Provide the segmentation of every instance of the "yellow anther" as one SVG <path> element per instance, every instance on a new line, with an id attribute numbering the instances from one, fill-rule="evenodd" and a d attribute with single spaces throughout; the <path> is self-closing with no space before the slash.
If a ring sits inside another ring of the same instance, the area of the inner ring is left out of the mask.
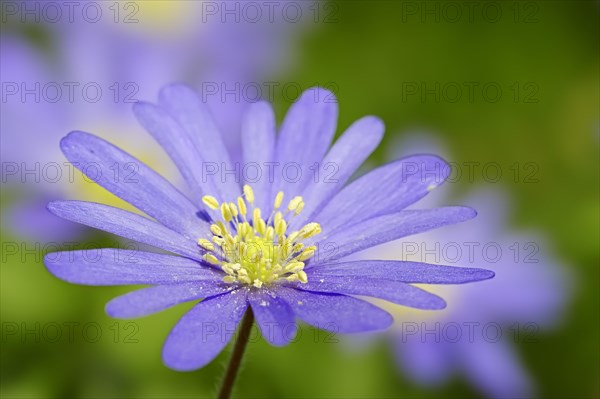
<path id="1" fill-rule="evenodd" d="M 246 284 L 250 285 L 252 281 L 249 276 L 245 275 L 241 276 L 238 276 L 238 279 L 242 282 L 246 283 Z"/>
<path id="2" fill-rule="evenodd" d="M 302 251 L 304 247 L 304 244 L 300 243 L 296 243 L 292 246 L 292 250 L 291 253 L 293 254 L 298 253 Z"/>
<path id="3" fill-rule="evenodd" d="M 244 222 L 242 223 L 241 223 L 237 226 L 237 230 L 238 236 L 243 237 L 246 235 L 246 223 Z"/>
<path id="4" fill-rule="evenodd" d="M 253 235 L 253 230 L 249 222 L 244 222 L 244 234 L 247 235 Z"/>
<path id="5" fill-rule="evenodd" d="M 238 210 L 235 204 L 231 202 L 229 204 L 229 209 L 231 214 L 235 219 L 238 215 Z"/>
<path id="6" fill-rule="evenodd" d="M 318 223 L 312 222 L 313 223 L 309 223 L 303 227 L 300 231 L 300 235 L 304 238 L 309 238 L 314 236 L 318 234 L 322 231 L 320 226 Z"/>
<path id="7" fill-rule="evenodd" d="M 283 258 L 287 259 L 294 253 L 293 249 L 294 245 L 294 243 L 288 240 L 286 240 L 281 246 L 281 253 Z"/>
<path id="8" fill-rule="evenodd" d="M 302 203 L 302 197 L 300 196 L 296 196 L 289 202 L 288 207 L 288 211 L 294 211 L 300 203 L 301 201 Z"/>
<path id="9" fill-rule="evenodd" d="M 219 261 L 214 255 L 210 254 L 205 254 L 204 256 L 203 254 L 203 259 L 209 263 L 213 264 L 214 265 L 219 265 L 220 263 Z"/>
<path id="10" fill-rule="evenodd" d="M 264 283 L 260 280 L 259 279 L 255 279 L 253 283 L 253 287 L 254 286 L 257 288 L 261 288 L 263 284 Z"/>
<path id="11" fill-rule="evenodd" d="M 251 204 L 255 203 L 254 202 L 254 193 L 252 189 L 249 185 L 244 185 L 243 187 L 243 191 L 247 201 Z"/>
<path id="12" fill-rule="evenodd" d="M 278 222 L 283 219 L 283 216 L 281 212 L 279 211 L 275 213 L 274 220 L 274 225 L 277 225 Z"/>
<path id="13" fill-rule="evenodd" d="M 261 220 L 261 212 L 260 208 L 255 208 L 253 212 L 253 226 L 256 228 L 258 221 L 259 220 Z"/>
<path id="14" fill-rule="evenodd" d="M 294 241 L 300 236 L 301 232 L 299 231 L 294 231 L 296 232 L 292 232 L 288 237 L 288 241 L 292 242 Z"/>
<path id="15" fill-rule="evenodd" d="M 237 201 L 240 214 L 245 217 L 247 213 L 247 209 L 246 204 L 243 198 L 242 197 L 238 197 Z"/>
<path id="16" fill-rule="evenodd" d="M 304 208 L 305 204 L 304 200 L 303 202 L 302 200 L 297 206 L 295 209 L 294 213 L 296 216 L 300 214 Z"/>
<path id="17" fill-rule="evenodd" d="M 293 262 L 286 265 L 286 267 L 284 269 L 285 271 L 293 273 L 296 273 L 302 270 L 303 270 L 304 266 L 305 266 L 303 262 Z"/>
<path id="18" fill-rule="evenodd" d="M 221 236 L 223 234 L 220 227 L 216 224 L 212 224 L 210 227 L 211 232 L 215 235 L 217 236 Z"/>
<path id="19" fill-rule="evenodd" d="M 217 221 L 217 225 L 220 229 L 222 233 L 221 235 L 225 235 L 228 234 L 228 230 L 224 223 L 221 221 Z"/>
<path id="20" fill-rule="evenodd" d="M 280 266 L 282 265 L 277 264 L 271 268 L 272 272 L 277 274 L 278 273 L 279 273 L 284 269 Z"/>
<path id="21" fill-rule="evenodd" d="M 202 197 L 202 200 L 205 205 L 214 210 L 218 209 L 219 207 L 219 203 L 215 197 L 208 195 L 206 195 Z"/>
<path id="22" fill-rule="evenodd" d="M 221 205 L 221 214 L 224 221 L 229 222 L 232 220 L 232 215 L 228 204 L 224 203 L 222 204 Z"/>
<path id="23" fill-rule="evenodd" d="M 199 245 L 204 249 L 208 251 L 214 251 L 215 248 L 213 244 L 209 240 L 202 238 L 201 237 L 198 241 L 198 245 Z"/>
<path id="24" fill-rule="evenodd" d="M 234 283 L 236 281 L 236 277 L 235 277 L 231 275 L 228 275 L 224 277 L 223 280 L 225 283 Z"/>
<path id="25" fill-rule="evenodd" d="M 275 223 L 275 230 L 276 234 L 280 236 L 284 235 L 287 229 L 287 224 L 285 220 L 281 219 Z"/>
<path id="26" fill-rule="evenodd" d="M 276 196 L 275 198 L 274 205 L 274 209 L 278 209 L 281 205 L 284 198 L 284 193 L 281 191 L 279 191 Z"/>
<path id="27" fill-rule="evenodd" d="M 225 239 L 225 243 L 231 247 L 233 247 L 235 244 L 235 240 L 231 235 L 227 234 L 224 238 Z"/>
<path id="28" fill-rule="evenodd" d="M 313 257 L 316 251 L 316 247 L 314 246 L 310 246 L 305 249 L 298 258 L 298 260 L 303 261 Z"/>
<path id="29" fill-rule="evenodd" d="M 257 232 L 261 235 L 265 235 L 266 231 L 266 224 L 264 220 L 260 218 L 259 217 L 258 221 L 254 226 Z"/>
<path id="30" fill-rule="evenodd" d="M 301 283 L 306 283 L 308 282 L 308 278 L 306 272 L 305 272 L 302 270 L 298 272 L 297 275 Z"/>
<path id="31" fill-rule="evenodd" d="M 265 235 L 265 239 L 269 241 L 272 241 L 274 237 L 274 228 L 271 226 L 267 226 L 269 227 L 266 227 Z"/>

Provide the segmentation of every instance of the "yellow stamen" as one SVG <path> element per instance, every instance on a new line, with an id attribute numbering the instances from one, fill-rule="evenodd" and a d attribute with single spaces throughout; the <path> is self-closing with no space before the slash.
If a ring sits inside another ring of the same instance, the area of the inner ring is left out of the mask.
<path id="1" fill-rule="evenodd" d="M 208 262 L 214 265 L 219 265 L 220 263 L 218 259 L 213 255 L 211 254 L 205 254 L 204 256 L 203 254 L 203 259 Z"/>
<path id="2" fill-rule="evenodd" d="M 198 244 L 203 248 L 208 251 L 214 251 L 215 247 L 214 247 L 213 243 L 206 239 L 201 238 L 198 240 Z"/>
<path id="3" fill-rule="evenodd" d="M 284 193 L 281 191 L 279 191 L 276 196 L 274 203 L 274 209 L 278 209 L 281 205 L 284 197 Z"/>
<path id="4" fill-rule="evenodd" d="M 210 196 L 203 197 L 203 201 L 212 209 L 220 209 L 222 220 L 218 220 L 209 227 L 213 235 L 210 240 L 201 237 L 197 244 L 204 250 L 210 252 L 203 255 L 203 259 L 211 264 L 220 266 L 225 274 L 223 282 L 244 284 L 259 289 L 267 285 L 284 281 L 306 283 L 308 278 L 304 270 L 306 264 L 315 254 L 316 246 L 305 247 L 303 240 L 313 237 L 322 232 L 319 223 L 312 222 L 286 236 L 289 222 L 281 211 L 274 212 L 267 220 L 263 219 L 261 210 L 254 205 L 254 192 L 250 186 L 244 185 L 244 198 L 237 197 L 237 203 L 227 202 L 219 204 L 215 198 Z M 302 211 L 305 204 L 301 196 L 296 196 L 289 202 L 286 215 L 293 211 L 293 217 Z M 279 209 L 283 203 L 284 193 L 278 192 L 273 203 L 275 210 Z M 250 204 L 252 220 L 248 221 L 245 216 L 250 212 L 246 203 Z M 237 215 L 243 216 L 240 220 Z"/>
<path id="5" fill-rule="evenodd" d="M 237 199 L 239 211 L 242 216 L 245 217 L 247 213 L 247 208 L 245 202 L 242 197 L 238 197 L 238 199 Z"/>
<path id="6" fill-rule="evenodd" d="M 275 230 L 276 234 L 280 236 L 284 235 L 287 229 L 287 224 L 285 220 L 281 219 L 275 223 Z"/>
<path id="7" fill-rule="evenodd" d="M 251 204 L 255 203 L 254 202 L 254 193 L 252 189 L 249 185 L 244 185 L 243 187 L 243 191 L 247 201 Z"/>
<path id="8" fill-rule="evenodd" d="M 296 216 L 300 214 L 304 208 L 306 202 L 302 201 L 296 206 L 294 213 Z"/>
<path id="9" fill-rule="evenodd" d="M 238 210 L 235 204 L 231 202 L 229 204 L 229 210 L 233 218 L 237 218 L 238 214 Z"/>
<path id="10" fill-rule="evenodd" d="M 224 203 L 222 204 L 221 205 L 221 214 L 224 221 L 229 222 L 232 220 L 232 216 L 229 205 L 225 203 Z"/>
<path id="11" fill-rule="evenodd" d="M 222 235 L 222 232 L 220 227 L 216 224 L 212 224 L 210 227 L 211 232 L 215 235 L 218 236 Z"/>
<path id="12" fill-rule="evenodd" d="M 218 209 L 219 207 L 219 203 L 215 197 L 208 195 L 206 195 L 202 197 L 202 200 L 205 205 L 214 210 Z"/>
<path id="13" fill-rule="evenodd" d="M 296 196 L 290 201 L 287 208 L 290 212 L 295 210 L 302 201 L 302 197 L 300 196 Z"/>
<path id="14" fill-rule="evenodd" d="M 255 208 L 253 212 L 253 226 L 256 228 L 258 221 L 261 220 L 261 211 L 259 208 Z"/>

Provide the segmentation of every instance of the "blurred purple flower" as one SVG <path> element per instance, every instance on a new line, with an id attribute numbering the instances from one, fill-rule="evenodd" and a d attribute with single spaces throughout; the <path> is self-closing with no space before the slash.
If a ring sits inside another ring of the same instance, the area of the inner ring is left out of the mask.
<path id="1" fill-rule="evenodd" d="M 73 242 L 77 237 L 81 237 L 88 229 L 84 226 L 58 218 L 48 211 L 47 206 L 48 202 L 56 199 L 50 196 L 45 196 L 38 192 L 31 194 L 25 192 L 20 194 L 23 198 L 11 207 L 2 211 L 3 228 L 10 229 L 11 233 L 15 234 L 19 237 L 30 241 L 47 244 L 52 243 L 57 245 L 61 245 L 67 242 Z"/>
<path id="2" fill-rule="evenodd" d="M 507 225 L 510 215 L 508 198 L 500 189 L 479 190 L 462 201 L 478 210 L 478 217 L 467 226 L 450 226 L 442 231 L 423 234 L 408 242 L 404 240 L 371 249 L 361 256 L 397 258 L 457 266 L 483 267 L 497 273 L 494 279 L 456 290 L 451 287 L 436 287 L 433 291 L 448 298 L 449 305 L 446 309 L 422 315 L 399 310 L 397 316 L 403 321 L 396 326 L 392 340 L 400 368 L 413 380 L 428 387 L 438 385 L 459 373 L 486 396 L 496 398 L 519 398 L 533 396 L 535 389 L 532 378 L 522 364 L 511 342 L 535 342 L 539 330 L 553 326 L 560 318 L 568 301 L 571 279 L 564 267 L 548 253 L 540 235 L 512 232 Z M 392 149 L 393 157 L 410 152 L 427 150 L 441 152 L 437 141 L 427 134 L 418 138 L 412 137 Z M 423 201 L 432 207 L 443 199 L 446 186 Z"/>
<path id="3" fill-rule="evenodd" d="M 0 68 L 2 72 L 2 115 L 0 122 L 1 157 L 4 163 L 19 163 L 27 161 L 43 163 L 56 160 L 60 152 L 56 149 L 49 146 L 51 137 L 60 137 L 60 131 L 65 128 L 66 113 L 62 105 L 42 100 L 39 90 L 35 90 L 36 82 L 53 82 L 58 79 L 56 71 L 51 68 L 48 58 L 40 51 L 21 37 L 7 32 L 0 37 Z M 3 183 L 19 181 L 20 173 L 11 174 L 3 168 Z M 30 169 L 34 165 L 29 164 Z"/>
<path id="4" fill-rule="evenodd" d="M 66 177 L 70 171 L 62 164 L 55 144 L 65 132 L 76 129 L 89 130 L 136 151 L 145 161 L 161 165 L 160 172 L 168 175 L 170 164 L 162 162 L 160 150 L 154 143 L 148 143 L 130 111 L 131 103 L 154 95 L 165 81 L 181 80 L 198 86 L 207 82 L 216 85 L 225 84 L 227 88 L 252 82 L 260 83 L 264 77 L 277 71 L 293 48 L 292 39 L 303 25 L 278 20 L 255 23 L 244 21 L 222 23 L 218 15 L 203 21 L 202 2 L 138 2 L 138 13 L 130 14 L 132 8 L 120 11 L 120 20 L 131 14 L 137 23 L 114 23 L 114 4 L 102 5 L 105 16 L 97 23 L 90 23 L 80 18 L 39 25 L 49 39 L 49 47 L 43 51 L 13 33 L 3 34 L 1 39 L 2 84 L 16 84 L 18 92 L 3 99 L 3 115 L 1 129 L 3 162 L 11 162 L 10 169 L 3 170 L 3 183 L 26 194 L 30 200 L 21 202 L 9 221 L 13 229 L 21 234 L 35 231 L 35 240 L 50 241 L 58 236 L 71 237 L 80 231 L 71 224 L 63 224 L 64 234 L 57 234 L 57 223 L 27 224 L 36 219 L 25 215 L 45 216 L 47 211 L 31 196 L 59 198 L 70 195 L 85 195 L 92 183 L 83 188 Z M 222 101 L 220 94 L 206 100 L 234 158 L 238 160 L 242 154 L 239 144 L 241 117 L 250 101 Z M 56 162 L 63 177 L 54 181 L 40 172 L 49 162 Z M 29 90 L 38 86 L 37 95 L 28 94 L 22 102 L 22 85 Z M 52 86 L 58 87 L 60 99 L 54 103 L 48 99 L 56 94 Z M 35 171 L 24 176 L 25 169 Z"/>

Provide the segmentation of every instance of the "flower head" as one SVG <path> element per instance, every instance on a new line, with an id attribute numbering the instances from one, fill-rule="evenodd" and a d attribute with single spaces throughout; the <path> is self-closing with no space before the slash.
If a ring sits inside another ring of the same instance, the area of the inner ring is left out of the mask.
<path id="1" fill-rule="evenodd" d="M 241 197 L 237 197 L 237 205 L 232 202 L 220 204 L 213 196 L 203 196 L 203 203 L 213 210 L 220 210 L 222 219 L 211 225 L 210 230 L 213 235 L 210 241 L 201 237 L 197 243 L 207 252 L 202 258 L 209 263 L 220 266 L 226 274 L 222 281 L 229 283 L 243 283 L 257 288 L 284 280 L 290 282 L 298 281 L 307 283 L 307 275 L 304 271 L 305 262 L 315 255 L 316 246 L 305 246 L 304 242 L 320 233 L 322 229 L 318 223 L 308 223 L 298 230 L 287 234 L 288 214 L 292 218 L 300 214 L 304 206 L 303 198 L 297 195 L 289 203 L 284 214 L 280 209 L 285 194 L 281 191 L 275 197 L 272 214 L 265 220 L 262 216 L 260 208 L 254 206 L 254 193 L 250 185 L 244 185 L 243 189 L 246 200 Z M 249 215 L 246 199 L 253 209 Z M 230 224 L 233 232 L 229 229 Z"/>
<path id="2" fill-rule="evenodd" d="M 286 345 L 294 336 L 296 317 L 314 326 L 345 333 L 385 329 L 393 322 L 389 313 L 352 295 L 369 296 L 420 309 L 440 309 L 446 305 L 442 299 L 410 284 L 415 283 L 448 284 L 490 279 L 494 273 L 475 268 L 456 268 L 413 262 L 367 260 L 358 262 L 343 260 L 349 255 L 384 242 L 472 218 L 476 212 L 463 206 L 421 210 L 404 210 L 446 179 L 448 167 L 442 159 L 428 155 L 409 157 L 377 169 L 347 185 L 348 179 L 381 141 L 384 125 L 375 117 L 366 117 L 354 123 L 329 150 L 337 121 L 337 106 L 331 93 L 322 89 L 310 89 L 291 107 L 277 136 L 273 112 L 267 102 L 252 104 L 242 124 L 243 164 L 234 163 L 205 105 L 191 89 L 176 84 L 162 89 L 158 105 L 139 102 L 133 109 L 139 121 L 168 152 L 188 185 L 189 197 L 145 165 L 100 138 L 84 132 L 72 132 L 61 141 L 61 148 L 70 161 L 80 167 L 93 163 L 104 169 L 136 165 L 134 183 L 106 174 L 95 174 L 96 182 L 144 212 L 147 217 L 97 203 L 62 201 L 49 203 L 49 209 L 58 216 L 110 232 L 166 251 L 172 254 L 112 249 L 105 249 L 92 255 L 87 251 L 52 254 L 44 260 L 51 274 L 73 283 L 96 285 L 148 284 L 152 285 L 111 300 L 106 309 L 112 317 L 127 318 L 151 314 L 182 302 L 203 299 L 178 322 L 164 344 L 163 359 L 168 366 L 178 370 L 192 370 L 206 365 L 223 349 L 228 340 L 208 327 L 232 331 L 250 305 L 264 338 L 274 345 Z M 260 176 L 241 173 L 250 165 L 259 166 Z M 292 164 L 297 173 L 285 173 Z"/>

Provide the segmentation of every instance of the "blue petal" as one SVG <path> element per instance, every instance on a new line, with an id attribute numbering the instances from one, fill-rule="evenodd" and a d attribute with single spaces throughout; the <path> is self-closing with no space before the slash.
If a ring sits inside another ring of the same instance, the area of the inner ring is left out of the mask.
<path id="1" fill-rule="evenodd" d="M 318 180 L 313 184 L 309 184 L 303 193 L 306 203 L 303 213 L 294 220 L 293 226 L 299 226 L 308 220 L 312 220 L 311 216 L 321 210 L 333 196 L 339 192 L 351 176 L 377 147 L 383 137 L 384 129 L 383 123 L 377 117 L 367 116 L 353 123 L 335 143 L 319 166 Z"/>
<path id="2" fill-rule="evenodd" d="M 380 279 L 386 279 L 408 283 L 439 284 L 459 284 L 489 279 L 494 277 L 494 272 L 488 270 L 475 268 L 443 266 L 417 262 L 382 260 L 363 260 L 347 262 L 337 262 L 330 264 L 320 264 L 307 270 L 311 280 L 329 277 L 346 276 Z"/>
<path id="3" fill-rule="evenodd" d="M 436 310 L 445 308 L 446 304 L 442 298 L 421 289 L 402 282 L 384 279 L 380 279 L 357 276 L 325 276 L 314 275 L 311 272 L 308 283 L 298 285 L 296 289 L 321 292 L 338 293 L 365 296 L 383 299 L 397 304 L 420 309 Z"/>
<path id="4" fill-rule="evenodd" d="M 263 338 L 273 345 L 278 346 L 285 345 L 296 336 L 296 326 L 294 313 L 287 303 L 274 293 L 267 293 L 264 289 L 259 291 L 252 291 L 249 293 L 248 300 L 253 310 L 256 321 L 260 328 Z"/>
<path id="5" fill-rule="evenodd" d="M 54 201 L 48 204 L 48 209 L 54 214 L 62 218 L 96 228 L 168 251 L 195 259 L 202 260 L 199 248 L 195 242 L 169 229 L 158 223 L 136 214 L 106 205 L 95 203 L 79 201 Z"/>
<path id="6" fill-rule="evenodd" d="M 203 160 L 187 132 L 163 109 L 153 104 L 141 102 L 134 104 L 133 110 L 139 122 L 156 140 L 165 150 L 176 165 L 198 203 L 199 204 L 203 195 L 214 195 L 219 197 L 219 189 L 215 183 L 214 179 L 207 176 L 203 176 Z"/>
<path id="7" fill-rule="evenodd" d="M 214 296 L 226 293 L 236 288 L 235 286 L 228 284 L 224 284 L 214 281 L 194 281 L 196 282 L 173 285 L 162 285 L 140 289 L 115 298 L 106 304 L 106 311 L 109 316 L 116 318 L 134 318 L 149 315 L 166 309 L 181 303 Z"/>
<path id="8" fill-rule="evenodd" d="M 170 368 L 180 371 L 190 371 L 203 367 L 212 361 L 223 349 L 234 335 L 235 330 L 247 308 L 246 290 L 241 289 L 225 294 L 209 298 L 199 303 L 180 319 L 169 335 L 163 347 L 163 361 Z"/>
<path id="9" fill-rule="evenodd" d="M 271 187 L 274 181 L 270 181 L 269 168 L 270 163 L 274 161 L 274 157 L 276 135 L 275 118 L 272 108 L 267 102 L 258 102 L 250 105 L 242 123 L 242 130 L 241 134 L 243 153 L 243 163 L 245 183 L 249 183 L 253 188 L 256 193 L 256 206 L 260 208 L 265 214 L 269 215 L 273 199 L 271 191 Z M 255 170 L 259 170 L 260 174 L 255 176 Z"/>
<path id="10" fill-rule="evenodd" d="M 215 269 L 203 266 L 197 262 L 186 258 L 149 252 L 105 248 L 99 249 L 58 252 L 47 254 L 44 259 L 47 269 L 55 276 L 70 283 L 88 285 L 122 285 L 145 284 L 169 284 L 190 281 L 221 281 L 223 274 Z"/>
<path id="11" fill-rule="evenodd" d="M 343 295 L 304 291 L 282 286 L 278 286 L 276 292 L 292 308 L 296 316 L 310 325 L 337 333 L 351 333 L 369 331 L 382 330 L 390 326 L 393 322 L 393 318 L 385 311 L 365 301 Z"/>
<path id="12" fill-rule="evenodd" d="M 61 140 L 61 148 L 67 158 L 76 167 L 88 173 L 88 177 L 117 196 L 132 204 L 167 227 L 188 237 L 194 239 L 201 236 L 205 231 L 205 223 L 195 216 L 198 210 L 187 198 L 167 181 L 140 161 L 100 138 L 84 132 L 72 132 Z M 116 165 L 125 172 L 132 172 L 131 176 L 126 176 L 123 172 L 116 179 L 113 170 Z"/>
<path id="13" fill-rule="evenodd" d="M 332 93 L 322 88 L 313 88 L 305 91 L 295 104 L 289 110 L 282 125 L 277 144 L 278 177 L 274 192 L 282 190 L 289 199 L 301 194 L 304 188 L 313 177 L 311 169 L 315 163 L 320 163 L 329 147 L 333 138 L 336 129 L 338 112 L 337 101 Z"/>
<path id="14" fill-rule="evenodd" d="M 427 231 L 436 228 L 468 220 L 476 216 L 476 212 L 469 207 L 445 207 L 426 210 L 414 210 L 402 211 L 398 213 L 376 217 L 337 231 L 332 233 L 325 234 L 322 238 L 318 236 L 319 240 L 318 247 L 321 252 L 311 264 L 326 263 L 342 258 L 351 254 L 377 245 L 411 235 Z M 325 252 L 329 247 L 334 249 Z"/>
<path id="15" fill-rule="evenodd" d="M 207 107 L 192 89 L 184 85 L 175 84 L 164 87 L 161 91 L 159 97 L 159 104 L 166 109 L 181 126 L 200 156 L 201 162 L 197 164 L 197 168 L 207 167 L 203 182 L 211 179 L 219 191 L 211 194 L 219 199 L 231 201 L 240 194 L 239 176 L 224 173 L 225 169 L 232 170 L 234 166 L 223 140 L 221 133 L 218 129 Z"/>
<path id="16" fill-rule="evenodd" d="M 329 230 L 350 226 L 374 217 L 397 212 L 416 202 L 430 192 L 432 188 L 442 184 L 447 177 L 450 169 L 444 160 L 434 155 L 419 155 L 402 159 L 383 166 L 368 173 L 341 190 L 313 219 Z"/>

